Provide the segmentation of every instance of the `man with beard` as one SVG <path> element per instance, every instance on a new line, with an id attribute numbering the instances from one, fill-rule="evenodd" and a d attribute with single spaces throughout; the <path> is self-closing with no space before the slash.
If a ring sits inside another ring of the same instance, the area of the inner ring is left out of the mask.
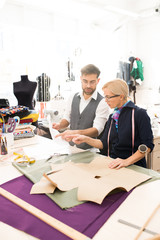
<path id="1" fill-rule="evenodd" d="M 67 108 L 63 119 L 58 123 L 53 123 L 52 126 L 55 129 L 60 130 L 66 128 L 70 125 L 70 130 L 67 130 L 57 135 L 56 137 L 61 136 L 64 140 L 66 135 L 75 134 L 81 134 L 95 138 L 99 136 L 103 130 L 109 115 L 109 108 L 105 102 L 105 99 L 98 93 L 96 89 L 98 84 L 100 80 L 99 76 L 101 71 L 93 64 L 89 64 L 81 69 L 81 78 L 82 92 L 79 92 L 70 97 L 67 103 Z M 76 146 L 83 149 L 91 148 L 91 146 L 85 143 Z M 70 144 L 73 145 L 72 141 Z"/>

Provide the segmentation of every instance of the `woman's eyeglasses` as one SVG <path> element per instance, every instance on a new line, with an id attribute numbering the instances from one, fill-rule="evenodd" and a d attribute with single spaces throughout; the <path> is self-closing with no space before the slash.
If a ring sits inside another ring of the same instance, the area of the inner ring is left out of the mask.
<path id="1" fill-rule="evenodd" d="M 106 95 L 105 98 L 107 101 L 108 101 L 113 98 L 120 96 L 121 95 L 116 95 L 110 96 Z"/>

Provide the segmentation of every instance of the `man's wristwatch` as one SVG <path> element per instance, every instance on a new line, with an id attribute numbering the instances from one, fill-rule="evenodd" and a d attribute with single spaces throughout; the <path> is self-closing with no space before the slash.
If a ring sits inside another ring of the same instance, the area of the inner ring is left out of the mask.
<path id="1" fill-rule="evenodd" d="M 146 153 L 148 149 L 148 147 L 144 144 L 140 144 L 142 145 L 139 145 L 138 149 L 140 152 L 141 153 Z"/>

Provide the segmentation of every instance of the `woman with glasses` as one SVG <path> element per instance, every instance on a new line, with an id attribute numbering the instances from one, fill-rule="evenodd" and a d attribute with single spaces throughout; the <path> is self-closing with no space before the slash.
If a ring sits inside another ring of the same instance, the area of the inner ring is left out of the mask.
<path id="1" fill-rule="evenodd" d="M 110 168 L 119 168 L 128 166 L 134 164 L 144 167 L 146 167 L 146 161 L 145 156 L 147 152 L 151 152 L 154 147 L 153 140 L 153 136 L 149 117 L 145 109 L 140 108 L 133 103 L 132 101 L 128 100 L 128 96 L 129 92 L 127 84 L 124 80 L 120 79 L 116 79 L 106 83 L 102 88 L 104 92 L 105 100 L 109 107 L 115 110 L 110 115 L 105 127 L 102 137 L 99 139 L 94 139 L 90 137 L 82 135 L 74 135 L 66 136 L 66 140 L 70 142 L 71 138 L 74 143 L 79 144 L 84 142 L 96 148 L 100 149 L 101 154 L 108 156 L 114 159 L 109 165 Z"/>

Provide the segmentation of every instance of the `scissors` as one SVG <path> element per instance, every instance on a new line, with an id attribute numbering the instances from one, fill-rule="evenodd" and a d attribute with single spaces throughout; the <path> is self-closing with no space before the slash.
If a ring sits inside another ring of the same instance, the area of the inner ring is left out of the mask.
<path id="1" fill-rule="evenodd" d="M 15 129 L 18 125 L 20 121 L 20 118 L 18 116 L 14 116 L 16 117 L 10 118 L 8 120 L 8 124 L 9 126 L 8 131 L 9 133 L 14 132 Z"/>
<path id="2" fill-rule="evenodd" d="M 14 155 L 18 155 L 17 156 L 14 160 L 15 161 L 17 165 L 22 166 L 28 166 L 30 164 L 35 163 L 36 159 L 35 158 L 31 158 L 24 154 L 20 154 L 15 152 L 13 152 Z"/>
<path id="3" fill-rule="evenodd" d="M 51 157 L 58 156 L 65 156 L 69 154 L 54 153 L 54 154 L 49 156 L 45 161 L 49 161 L 49 160 L 53 158 Z"/>

